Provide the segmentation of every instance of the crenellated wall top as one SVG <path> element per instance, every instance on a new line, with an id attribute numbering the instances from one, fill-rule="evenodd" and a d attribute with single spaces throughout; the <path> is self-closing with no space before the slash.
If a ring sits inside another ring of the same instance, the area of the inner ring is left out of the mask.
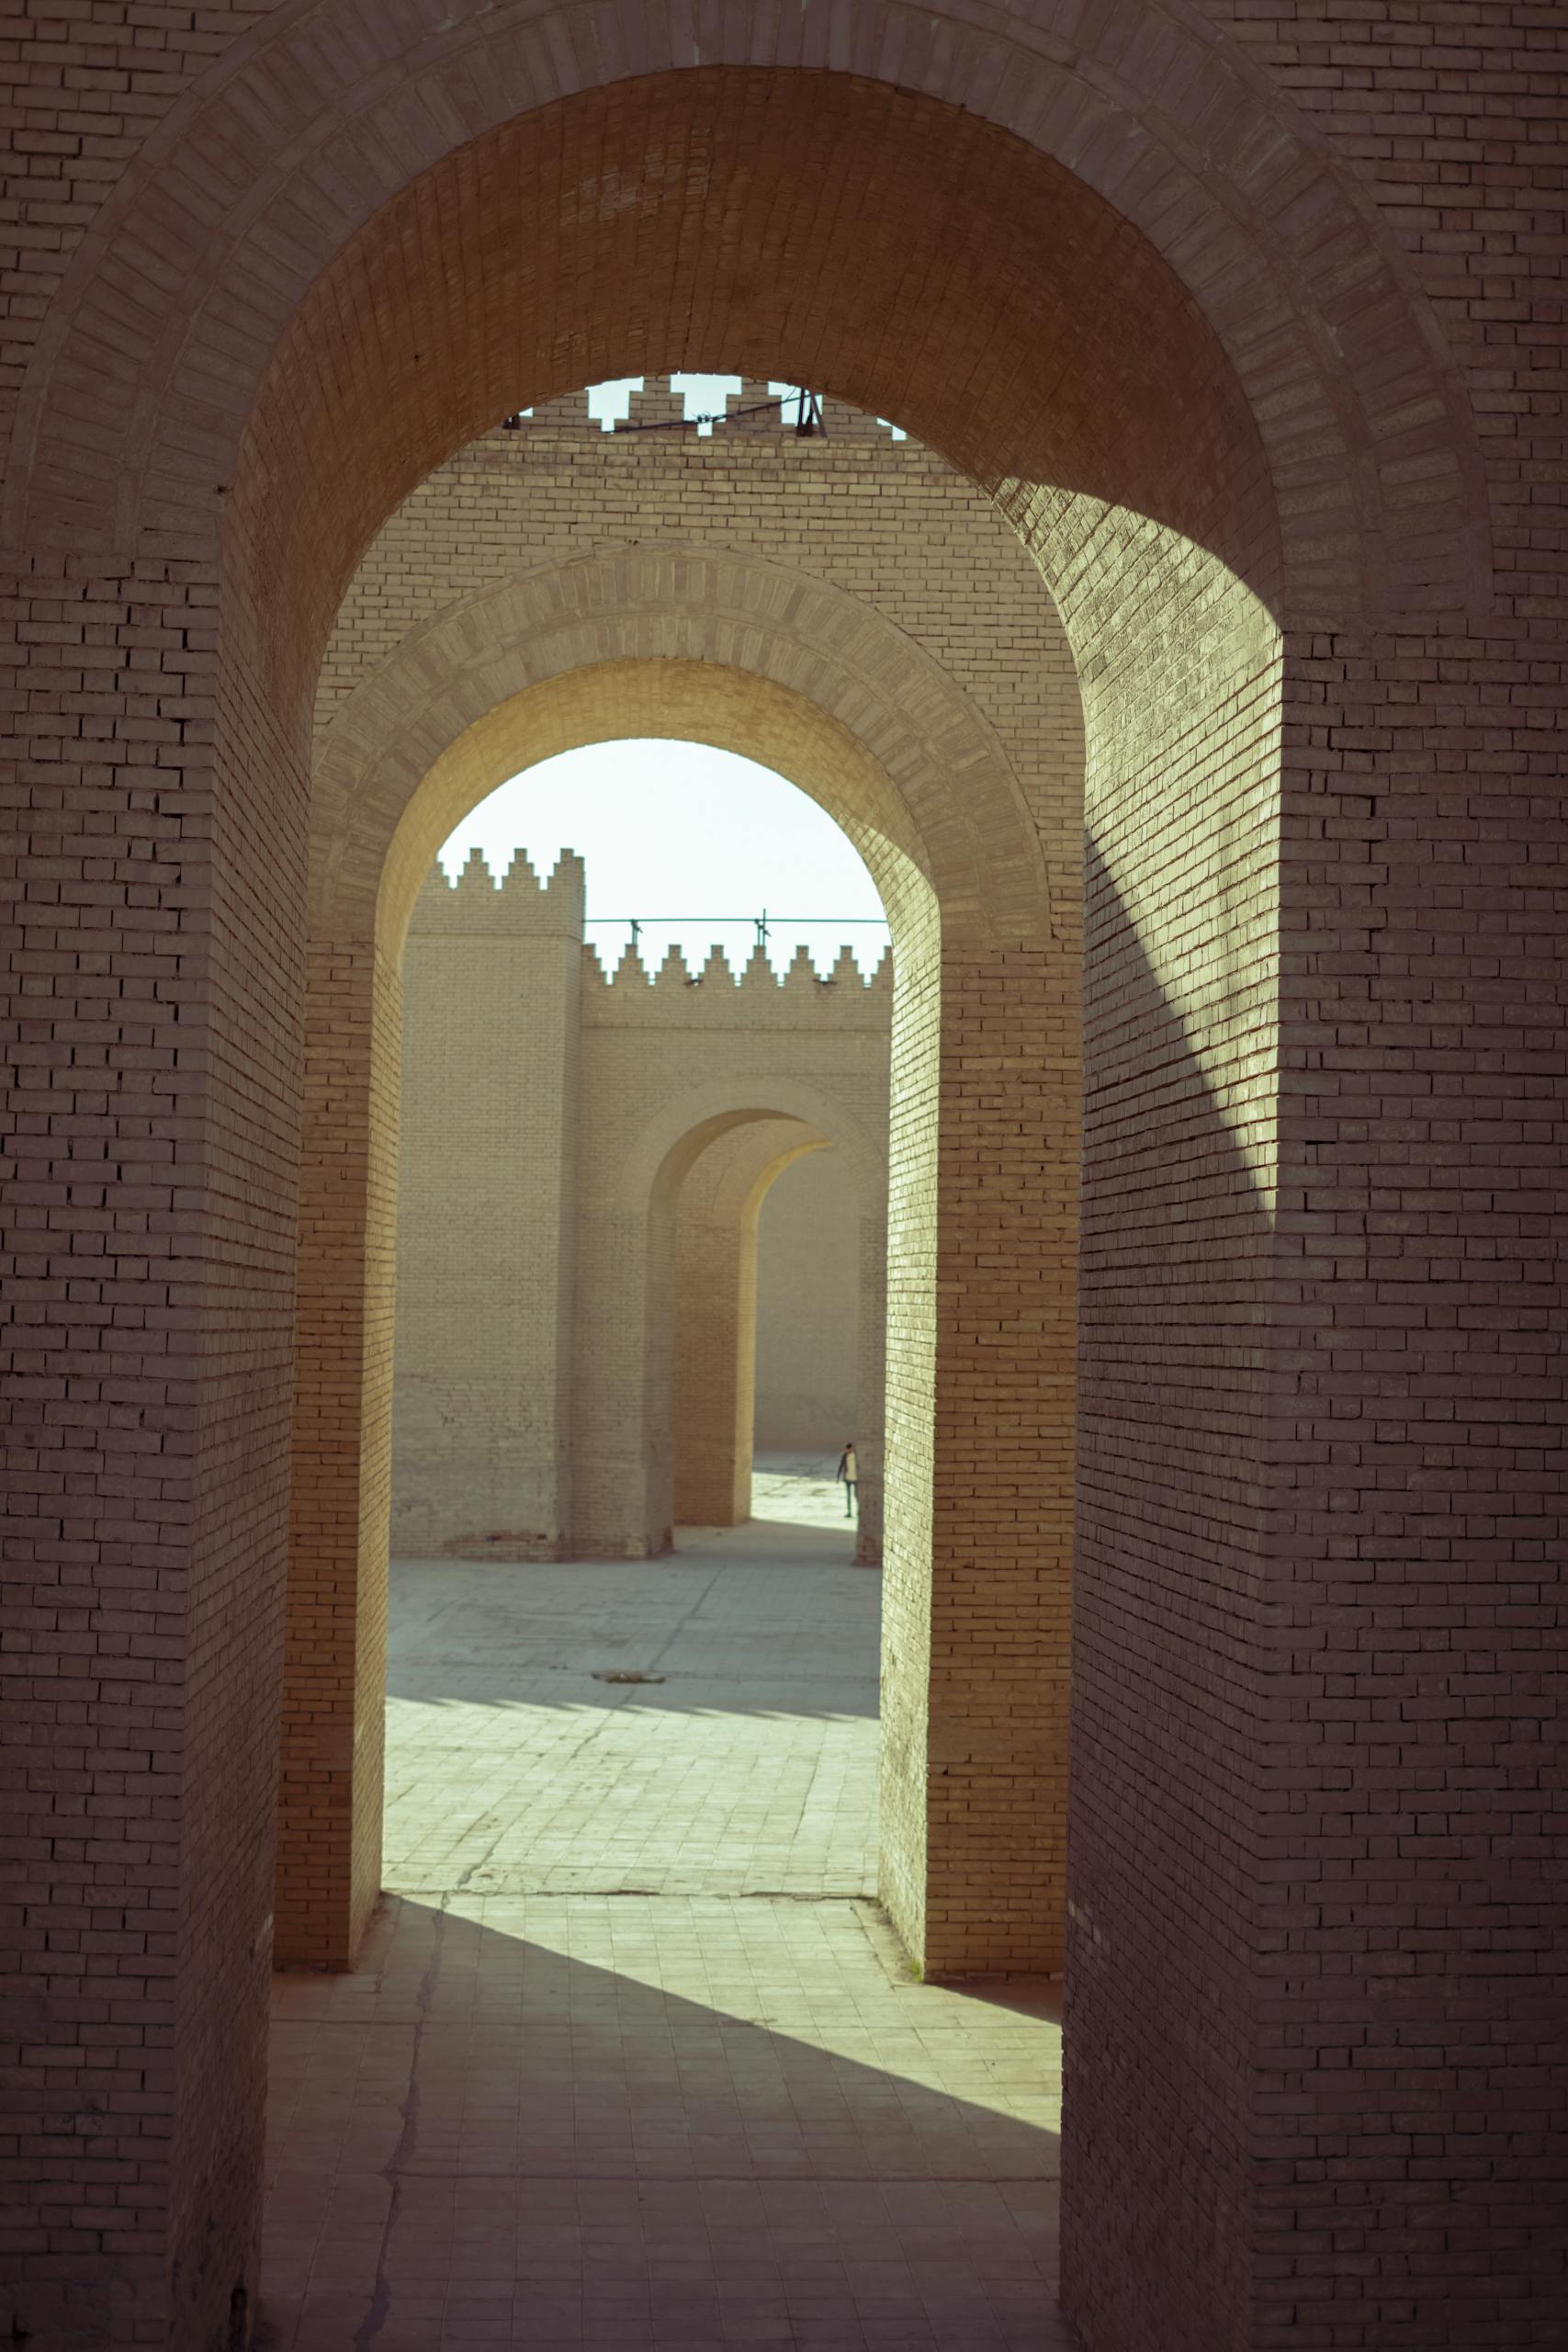
<path id="1" fill-rule="evenodd" d="M 563 851 L 550 875 L 542 877 L 523 850 L 515 851 L 506 869 L 498 878 L 479 849 L 473 850 L 457 877 L 449 881 L 439 864 L 432 865 L 416 900 L 410 930 L 415 934 L 455 934 L 513 935 L 524 933 L 582 935 L 586 888 L 583 861 L 576 852 Z"/>
<path id="2" fill-rule="evenodd" d="M 586 884 L 583 860 L 577 853 L 564 850 L 547 878 L 519 849 L 499 878 L 476 848 L 454 880 L 434 865 L 416 899 L 409 938 L 548 937 L 577 943 L 581 956 L 582 1019 L 599 1028 L 635 1023 L 656 1026 L 728 1027 L 757 1022 L 770 1027 L 808 1025 L 888 1029 L 893 990 L 892 952 L 886 949 L 870 977 L 863 975 L 849 944 L 841 945 L 830 968 L 820 973 L 804 945 L 780 973 L 759 946 L 738 969 L 717 944 L 695 968 L 675 945 L 653 967 L 630 942 L 611 966 L 585 938 Z"/>
<path id="3" fill-rule="evenodd" d="M 582 1020 L 593 1027 L 688 1025 L 698 1030 L 755 1025 L 768 1029 L 814 1027 L 889 1030 L 893 990 L 892 955 L 887 950 L 870 977 L 863 977 L 849 945 L 841 946 L 830 969 L 819 975 L 807 951 L 800 946 L 784 970 L 778 974 L 759 946 L 738 970 L 716 944 L 694 970 L 676 946 L 651 970 L 629 944 L 609 971 L 592 945 L 583 951 Z"/>
<path id="4" fill-rule="evenodd" d="M 716 440 L 739 434 L 749 437 L 784 438 L 810 449 L 849 441 L 925 455 L 922 446 L 895 433 L 893 426 L 840 400 L 818 393 L 809 413 L 810 432 L 801 433 L 802 411 L 797 394 L 776 394 L 764 380 L 744 379 L 739 391 L 728 393 L 721 411 L 703 412 L 701 423 L 713 424 Z M 590 412 L 588 389 L 580 390 L 513 415 L 461 454 L 464 459 L 492 447 L 525 447 L 529 437 L 547 433 L 592 435 L 594 439 L 633 445 L 650 437 L 663 442 L 698 436 L 698 418 L 687 416 L 684 400 L 667 377 L 649 375 L 631 395 L 627 416 L 608 427 Z"/>

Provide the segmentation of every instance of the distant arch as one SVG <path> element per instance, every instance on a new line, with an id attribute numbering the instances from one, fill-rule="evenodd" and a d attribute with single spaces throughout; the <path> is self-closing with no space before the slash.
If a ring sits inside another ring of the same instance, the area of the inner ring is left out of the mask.
<path id="1" fill-rule="evenodd" d="M 652 1549 L 660 1548 L 675 1523 L 673 1453 L 679 1387 L 671 1371 L 680 1204 L 705 1160 L 716 1153 L 736 1159 L 743 1179 L 733 1209 L 736 1284 L 746 1279 L 740 1255 L 747 1241 L 754 1249 L 756 1215 L 769 1182 L 800 1151 L 829 1145 L 841 1155 L 862 1204 L 859 1276 L 865 1341 L 858 1374 L 863 1496 L 857 1556 L 867 1561 L 880 1556 L 884 1455 L 884 1324 L 886 1290 L 887 1157 L 852 1107 L 860 1073 L 846 1070 L 842 1090 L 769 1071 L 746 1080 L 728 1076 L 682 1092 L 629 1137 L 615 1177 L 613 1193 L 622 1238 L 617 1253 L 619 1278 L 639 1243 L 645 1253 L 643 1329 L 615 1335 L 618 1393 L 643 1395 L 651 1412 L 644 1446 L 650 1475 L 645 1508 Z M 604 1389 L 610 1385 L 596 1361 L 588 1384 Z M 748 1157 L 744 1139 L 756 1136 L 758 1148 Z"/>
<path id="2" fill-rule="evenodd" d="M 785 1118 L 815 1131 L 842 1152 L 859 1184 L 871 1187 L 886 1181 L 886 1157 L 844 1100 L 836 1100 L 825 1088 L 795 1078 L 770 1073 L 753 1080 L 719 1079 L 690 1091 L 666 1105 L 632 1139 L 621 1163 L 615 1190 L 623 1206 L 635 1207 L 678 1182 L 700 1153 L 725 1133 L 754 1121 Z"/>
<path id="3" fill-rule="evenodd" d="M 833 1148 L 828 1137 L 793 1119 L 752 1121 L 720 1136 L 691 1165 L 677 1198 L 671 1374 L 673 1511 L 676 1524 L 727 1525 L 742 1523 L 750 1516 L 757 1357 L 757 1247 L 761 1209 L 777 1177 L 803 1158 Z"/>

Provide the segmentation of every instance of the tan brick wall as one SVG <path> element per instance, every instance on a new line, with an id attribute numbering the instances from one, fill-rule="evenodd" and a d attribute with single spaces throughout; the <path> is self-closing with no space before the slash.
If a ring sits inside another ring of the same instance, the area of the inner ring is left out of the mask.
<path id="1" fill-rule="evenodd" d="M 1540 1660 L 1562 1550 L 1557 1301 L 1539 1222 L 1553 1206 L 1561 585 L 1554 485 L 1562 243 L 1550 196 L 1562 86 L 1550 10 L 1187 0 L 932 13 L 898 0 L 711 12 L 604 5 L 417 14 L 310 1 L 169 21 L 25 14 L 13 50 L 23 130 L 5 158 L 6 777 L 27 859 L 7 966 L 18 1170 L 6 1292 L 20 1474 L 6 1495 L 25 1646 L 6 1653 L 16 1766 L 19 2161 L 39 2200 L 21 2254 L 30 2333 L 207 2347 L 254 2253 L 300 1023 L 310 692 L 344 582 L 383 521 L 432 468 L 514 403 L 644 366 L 724 364 L 813 379 L 912 429 L 1006 501 L 1059 600 L 1091 698 L 1089 758 L 1119 851 L 1101 883 L 1089 987 L 1095 1055 L 1114 1048 L 1095 1113 L 1095 1273 L 1081 1355 L 1092 1367 L 1155 1324 L 1178 1333 L 1137 1396 L 1148 1475 L 1095 1442 L 1078 1648 L 1065 2260 L 1090 2352 L 1275 2352 L 1562 2339 L 1558 2249 L 1517 2222 L 1547 2202 L 1555 2017 L 1543 1853 L 1554 1797 Z M 1184 820 L 1179 880 L 1160 888 L 1162 746 L 1217 778 L 1242 670 L 1167 666 L 1192 585 L 1229 567 L 1282 624 L 1265 850 L 1204 858 Z M 941 1498 L 917 1306 L 948 1211 L 907 1191 L 919 1137 L 894 1137 L 892 1266 L 902 1491 Z M 344 1671 L 358 1674 L 367 1463 L 314 1590 Z M 1184 1859 L 1178 1895 L 1147 1875 L 1149 1747 L 1123 1742 L 1117 1693 L 1135 1680 Z M 949 763 L 915 828 L 935 869 L 985 796 Z M 379 1363 L 384 1320 L 364 1272 L 329 1283 L 353 1358 Z M 322 936 L 363 1024 L 375 1000 L 373 928 Z M 1151 1264 L 1149 1220 L 1190 1154 L 1177 1250 Z M 1218 1648 L 1162 1640 L 1199 1587 L 1224 1631 Z M 1179 1361 L 1180 1324 L 1224 1306 L 1213 1361 Z M 1278 917 L 1249 928 L 1227 889 L 1274 875 Z M 1240 1445 L 1228 1419 L 1249 1367 L 1269 1394 Z M 1247 1204 L 1260 1148 L 1275 1168 L 1267 1240 Z M 1164 935 L 1200 942 L 1209 908 L 1211 989 Z M 566 202 L 609 175 L 640 203 Z M 941 884 L 949 938 L 980 902 Z M 1118 1221 L 1115 1155 L 1142 1152 Z M 344 1166 L 375 1165 L 345 1116 Z"/>
<path id="2" fill-rule="evenodd" d="M 592 1238 L 579 1231 L 578 1136 L 584 880 L 580 860 L 564 858 L 548 877 L 537 877 L 521 857 L 496 881 L 476 855 L 454 888 L 437 875 L 420 899 L 405 952 L 390 1541 L 394 1555 L 547 1559 L 571 1555 L 573 1329 L 577 1257 Z"/>
<path id="3" fill-rule="evenodd" d="M 807 1143 L 832 1148 L 853 1189 L 859 1314 L 878 1335 L 884 1313 L 891 964 L 865 982 L 846 950 L 825 979 L 801 956 L 781 979 L 759 955 L 739 976 L 717 953 L 694 975 L 676 952 L 652 975 L 628 952 L 612 978 L 583 943 L 581 865 L 564 860 L 546 887 L 521 860 L 498 882 L 476 854 L 454 886 L 435 869 L 417 899 L 405 954 L 391 1522 L 392 1546 L 408 1555 L 512 1558 L 639 1557 L 669 1550 L 677 1517 L 725 1523 L 748 1516 L 756 1218 L 772 1172 Z M 869 1476 L 862 1548 L 874 1558 L 880 1540 L 880 1346 L 868 1348 L 861 1398 Z M 679 1500 L 684 1429 L 687 1508 Z"/>
<path id="4" fill-rule="evenodd" d="M 598 1238 L 580 1250 L 577 1387 L 574 1412 L 577 1541 L 586 1553 L 638 1554 L 667 1549 L 675 1516 L 670 1385 L 679 1203 L 703 1155 L 732 1129 L 786 1116 L 827 1139 L 850 1168 L 865 1218 L 861 1269 L 868 1319 L 880 1330 L 886 1245 L 889 971 L 865 985 L 846 956 L 832 988 L 821 985 L 802 960 L 779 982 L 759 957 L 736 980 L 722 956 L 712 956 L 693 989 L 683 965 L 671 959 L 650 980 L 634 961 L 622 961 L 612 986 L 591 958 L 584 994 L 580 1229 Z M 867 1378 L 871 1461 L 880 1468 L 879 1355 Z M 647 1283 L 649 1309 L 644 1319 L 626 1312 L 632 1283 Z"/>

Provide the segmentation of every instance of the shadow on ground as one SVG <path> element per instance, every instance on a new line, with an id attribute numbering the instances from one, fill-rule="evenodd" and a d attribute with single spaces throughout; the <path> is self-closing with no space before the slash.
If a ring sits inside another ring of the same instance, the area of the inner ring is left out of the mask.
<path id="1" fill-rule="evenodd" d="M 393 1900 L 376 1920 L 363 1968 L 349 1977 L 278 1980 L 263 2342 L 278 2352 L 449 2352 L 480 2344 L 549 2346 L 924 2346 L 1042 2352 L 1068 2341 L 1054 2313 L 1056 2032 L 1049 1986 L 1011 1984 L 1002 2010 L 908 1980 L 890 1935 L 866 1905 L 542 1898 L 448 1909 Z"/>

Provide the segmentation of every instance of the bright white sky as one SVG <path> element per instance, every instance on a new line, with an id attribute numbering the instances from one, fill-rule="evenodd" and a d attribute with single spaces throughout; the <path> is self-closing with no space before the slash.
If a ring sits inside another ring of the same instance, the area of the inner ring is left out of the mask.
<path id="1" fill-rule="evenodd" d="M 712 374 L 675 373 L 669 379 L 673 390 L 682 394 L 687 416 L 722 413 L 727 394 L 742 390 L 741 378 Z M 606 430 L 626 414 L 632 390 L 641 388 L 644 379 L 637 377 L 611 380 L 591 389 L 587 397 L 590 413 L 598 417 Z M 767 389 L 774 394 L 795 394 L 798 388 L 776 379 L 771 380 Z M 902 428 L 891 425 L 892 437 L 897 441 L 906 437 Z M 699 437 L 711 435 L 711 425 L 698 424 Z M 794 411 L 786 410 L 786 417 L 793 421 Z"/>
<path id="2" fill-rule="evenodd" d="M 866 970 L 874 967 L 888 938 L 880 900 L 862 860 L 832 820 L 804 794 L 771 769 L 705 744 L 642 740 L 603 743 L 561 754 L 513 777 L 476 808 L 442 846 L 440 863 L 454 875 L 476 846 L 498 876 L 520 847 L 538 872 L 548 873 L 563 848 L 576 850 L 585 859 L 590 939 L 612 968 L 627 941 L 626 923 L 607 918 L 640 918 L 642 958 L 654 968 L 672 941 L 695 964 L 717 943 L 738 967 L 752 951 L 755 915 L 768 910 L 771 958 L 781 970 L 802 942 L 823 970 L 848 943 Z M 718 411 L 739 378 L 676 376 L 689 413 Z M 595 388 L 589 397 L 592 412 L 607 420 L 625 413 L 635 379 Z"/>
<path id="3" fill-rule="evenodd" d="M 643 961 L 655 967 L 672 941 L 698 963 L 716 942 L 737 965 L 750 955 L 755 935 L 753 917 L 768 910 L 770 956 L 780 969 L 804 941 L 819 968 L 826 968 L 847 942 L 865 969 L 876 963 L 888 938 L 880 900 L 863 861 L 831 818 L 777 773 L 725 751 L 692 742 L 638 739 L 586 747 L 544 761 L 506 783 L 479 806 L 442 846 L 441 863 L 454 876 L 476 846 L 498 876 L 521 846 L 537 872 L 548 874 L 562 849 L 575 849 L 585 860 L 590 939 L 612 968 L 627 941 L 627 925 L 604 919 L 639 917 Z M 774 918 L 832 918 L 804 924 Z"/>

